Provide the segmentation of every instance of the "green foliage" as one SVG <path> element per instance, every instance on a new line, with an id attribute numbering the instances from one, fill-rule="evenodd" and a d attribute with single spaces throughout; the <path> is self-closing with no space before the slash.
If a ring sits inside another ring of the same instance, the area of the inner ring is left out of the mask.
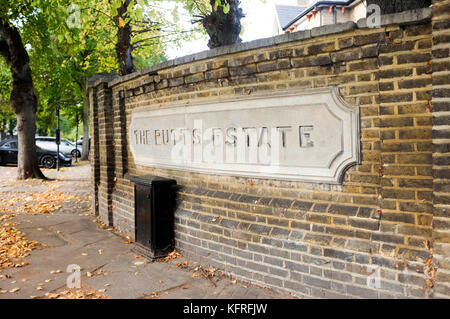
<path id="1" fill-rule="evenodd" d="M 4 123 L 9 124 L 11 121 L 15 126 L 15 116 L 13 112 L 9 103 L 9 98 L 11 91 L 11 75 L 9 70 L 7 66 L 4 61 L 0 59 L 0 131 L 6 131 L 6 127 L 4 127 Z"/>
<path id="2" fill-rule="evenodd" d="M 128 6 L 127 13 L 122 20 L 114 20 L 124 0 L 0 0 L 0 18 L 9 22 L 19 28 L 24 43 L 30 56 L 30 62 L 35 90 L 39 102 L 37 116 L 37 126 L 40 133 L 53 134 L 56 123 L 55 111 L 57 107 L 61 107 L 61 116 L 69 128 L 75 126 L 75 117 L 78 113 L 81 120 L 87 79 L 96 73 L 105 72 L 117 72 L 118 66 L 115 50 L 117 30 L 127 24 L 132 27 L 135 64 L 138 69 L 164 61 L 166 57 L 164 53 L 167 42 L 179 43 L 193 37 L 191 30 L 183 30 L 176 22 L 178 13 L 174 8 L 169 16 L 167 10 L 162 10 L 158 5 L 163 1 L 132 0 Z M 0 118 L 13 115 L 8 103 L 10 92 L 10 75 L 6 65 L 0 60 Z"/>
<path id="3" fill-rule="evenodd" d="M 214 11 L 218 11 L 216 10 L 220 7 L 222 7 L 224 14 L 227 14 L 230 10 L 230 4 L 226 1 L 228 0 L 224 0 L 224 2 L 223 2 L 220 0 L 215 0 L 214 9 Z"/>

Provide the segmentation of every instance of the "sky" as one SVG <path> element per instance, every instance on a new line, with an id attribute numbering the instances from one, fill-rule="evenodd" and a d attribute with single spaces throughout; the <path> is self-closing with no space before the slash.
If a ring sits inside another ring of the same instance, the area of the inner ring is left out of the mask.
<path id="1" fill-rule="evenodd" d="M 251 41 L 256 39 L 269 37 L 273 36 L 273 29 L 275 14 L 274 0 L 241 0 L 241 6 L 246 16 L 241 20 L 243 31 L 241 35 L 243 42 Z M 167 53 L 169 59 L 172 59 L 210 49 L 207 46 L 208 39 L 206 35 L 204 38 L 184 43 L 181 48 L 171 47 Z M 188 13 L 184 14 L 180 14 L 180 23 L 185 23 L 187 28 L 191 27 L 189 20 Z"/>

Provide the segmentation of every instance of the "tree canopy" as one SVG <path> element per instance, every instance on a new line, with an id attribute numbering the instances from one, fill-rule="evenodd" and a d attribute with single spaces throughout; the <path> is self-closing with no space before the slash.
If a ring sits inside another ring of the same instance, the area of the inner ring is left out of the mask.
<path id="1" fill-rule="evenodd" d="M 63 116 L 69 117 L 74 125 L 75 114 L 82 115 L 86 79 L 96 73 L 105 72 L 120 72 L 121 62 L 118 57 L 119 46 L 118 35 L 123 29 L 128 28 L 130 37 L 130 51 L 133 55 L 133 70 L 161 62 L 165 60 L 165 47 L 168 42 L 177 43 L 191 38 L 196 30 L 185 30 L 177 23 L 178 7 L 168 8 L 161 7 L 163 1 L 95 0 L 77 0 L 73 1 L 63 0 L 50 1 L 42 0 L 0 0 L 1 7 L 0 13 L 10 21 L 17 25 L 30 58 L 30 66 L 32 71 L 35 91 L 38 98 L 37 129 L 40 134 L 52 134 L 56 124 L 55 109 L 60 106 Z M 11 89 L 10 76 L 7 66 L 2 62 L 0 66 L 0 119 L 14 117 L 8 104 Z M 176 4 L 184 5 L 184 1 L 172 1 Z M 126 10 L 119 11 L 126 5 Z"/>

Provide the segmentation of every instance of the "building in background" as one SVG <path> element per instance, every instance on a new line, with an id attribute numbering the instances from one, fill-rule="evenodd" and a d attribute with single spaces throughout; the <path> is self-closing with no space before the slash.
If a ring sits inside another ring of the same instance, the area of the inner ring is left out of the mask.
<path id="1" fill-rule="evenodd" d="M 280 1 L 275 1 L 275 11 L 276 11 L 274 27 L 273 35 L 278 35 L 284 33 L 283 27 L 286 26 L 298 16 L 309 7 L 308 0 L 301 1 L 301 0 L 286 1 L 282 1 L 278 0 Z"/>
<path id="2" fill-rule="evenodd" d="M 355 22 L 361 18 L 366 17 L 366 5 L 364 0 L 300 0 L 294 1 L 283 0 L 281 1 L 276 1 L 275 7 L 276 13 L 276 18 L 274 34 L 280 34 L 311 29 L 315 27 L 351 21 Z"/>

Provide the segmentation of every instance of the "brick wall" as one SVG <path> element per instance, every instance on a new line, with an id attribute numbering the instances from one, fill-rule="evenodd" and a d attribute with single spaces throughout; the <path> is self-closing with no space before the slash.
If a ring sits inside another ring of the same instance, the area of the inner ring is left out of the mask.
<path id="1" fill-rule="evenodd" d="M 100 171 L 99 148 L 99 141 L 98 118 L 97 90 L 94 86 L 89 89 L 90 120 L 90 127 L 89 125 L 91 140 L 91 148 L 89 154 L 89 158 L 91 165 L 91 184 L 93 197 L 92 206 L 94 211 L 94 215 L 98 217 L 98 208 L 99 204 L 98 199 L 98 187 L 100 180 Z M 93 85 L 92 81 L 90 84 Z"/>
<path id="2" fill-rule="evenodd" d="M 387 24 L 377 29 L 359 28 L 353 23 L 323 27 L 215 50 L 174 60 L 115 80 L 99 82 L 91 86 L 91 102 L 98 107 L 98 141 L 99 157 L 91 157 L 100 164 L 98 195 L 100 217 L 130 236 L 134 236 L 134 191 L 129 175 L 153 174 L 176 179 L 180 186 L 176 216 L 176 246 L 185 255 L 204 263 L 220 268 L 237 277 L 302 296 L 316 297 L 419 298 L 448 297 L 448 217 L 448 188 L 445 180 L 448 176 L 448 148 L 444 134 L 438 142 L 436 132 L 445 132 L 445 108 L 448 104 L 440 94 L 449 93 L 435 83 L 444 80 L 447 71 L 437 72 L 438 58 L 447 64 L 444 50 L 435 51 L 446 45 L 437 43 L 449 29 L 444 14 L 431 20 L 431 10 L 425 9 L 398 24 Z M 319 184 L 203 174 L 136 166 L 127 144 L 127 130 L 132 109 L 144 106 L 164 107 L 164 103 L 213 97 L 246 95 L 260 91 L 319 87 L 337 85 L 346 101 L 360 106 L 362 162 L 347 171 L 342 185 Z M 370 281 L 375 273 L 382 279 L 374 285 Z"/>
<path id="3" fill-rule="evenodd" d="M 450 176 L 450 57 L 450 0 L 433 1 L 433 29 L 432 33 L 433 39 L 432 55 L 433 63 L 433 74 L 432 79 L 433 83 L 432 96 L 432 120 L 433 154 L 432 158 L 433 168 L 433 201 L 434 205 L 433 216 L 433 254 L 429 257 L 433 262 L 427 269 L 428 277 L 435 282 L 435 289 L 436 296 L 449 298 L 450 292 L 450 186 L 449 182 Z"/>

